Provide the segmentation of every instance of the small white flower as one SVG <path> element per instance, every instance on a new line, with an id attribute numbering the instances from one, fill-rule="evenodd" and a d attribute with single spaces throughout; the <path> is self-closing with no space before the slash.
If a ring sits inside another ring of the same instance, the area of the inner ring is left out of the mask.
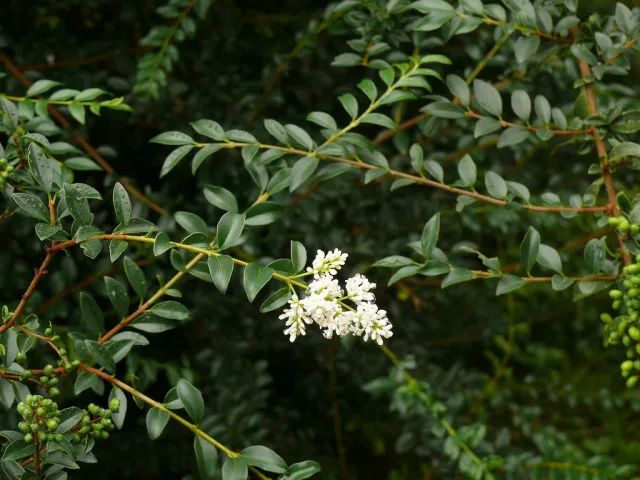
<path id="1" fill-rule="evenodd" d="M 381 345 L 383 344 L 383 339 L 393 336 L 392 327 L 387 317 L 386 311 L 378 309 L 377 305 L 370 303 L 363 303 L 357 306 L 358 322 L 354 326 L 354 334 L 358 335 L 362 335 L 365 341 L 370 339 Z"/>
<path id="2" fill-rule="evenodd" d="M 376 287 L 376 283 L 371 283 L 366 277 L 360 274 L 357 274 L 346 280 L 346 290 L 348 298 L 357 304 L 368 302 L 375 302 L 375 296 L 371 291 Z"/>
<path id="3" fill-rule="evenodd" d="M 313 273 L 314 279 L 309 283 L 305 297 L 300 300 L 294 292 L 280 318 L 286 320 L 286 328 L 284 332 L 292 342 L 299 336 L 306 334 L 306 324 L 317 323 L 326 339 L 335 336 L 344 336 L 350 334 L 363 337 L 365 341 L 372 340 L 382 346 L 384 339 L 393 336 L 392 326 L 387 317 L 386 311 L 378 308 L 374 303 L 375 297 L 372 290 L 377 286 L 361 274 L 356 274 L 345 282 L 346 295 L 338 280 L 333 278 L 345 263 L 347 254 L 335 249 L 326 253 L 318 249 L 316 257 L 306 271 Z M 351 301 L 356 307 L 356 311 L 343 302 Z"/>
<path id="4" fill-rule="evenodd" d="M 336 275 L 338 270 L 344 265 L 348 254 L 344 253 L 337 249 L 332 250 L 334 251 L 329 251 L 325 254 L 322 250 L 318 250 L 315 258 L 312 263 L 312 267 L 307 267 L 307 272 L 313 273 L 316 278 L 324 274 L 328 274 L 332 276 Z"/>
<path id="5" fill-rule="evenodd" d="M 278 317 L 281 319 L 287 319 L 285 324 L 287 327 L 284 331 L 284 335 L 289 335 L 289 339 L 292 343 L 299 335 L 306 335 L 306 331 L 304 315 L 304 309 L 301 302 L 295 293 L 293 293 L 291 298 L 288 303 L 289 307 L 285 309 L 283 313 Z"/>

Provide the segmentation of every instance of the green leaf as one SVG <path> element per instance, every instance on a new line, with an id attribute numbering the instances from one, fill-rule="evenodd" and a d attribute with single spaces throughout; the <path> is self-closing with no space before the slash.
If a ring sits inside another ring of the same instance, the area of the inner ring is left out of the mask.
<path id="1" fill-rule="evenodd" d="M 541 120 L 543 124 L 548 124 L 550 120 L 551 116 L 551 107 L 548 100 L 542 95 L 537 95 L 534 100 L 534 107 L 536 114 L 537 118 Z"/>
<path id="2" fill-rule="evenodd" d="M 49 216 L 49 211 L 41 199 L 36 195 L 29 193 L 14 193 L 10 195 L 12 199 L 20 208 L 22 212 L 31 217 L 48 223 L 50 219 Z"/>
<path id="3" fill-rule="evenodd" d="M 266 471 L 274 473 L 285 473 L 287 469 L 287 464 L 283 458 L 270 449 L 260 445 L 245 447 L 240 453 L 242 458 L 246 463 L 248 465 L 254 466 Z"/>
<path id="4" fill-rule="evenodd" d="M 306 118 L 307 120 L 316 124 L 333 132 L 338 129 L 335 119 L 330 115 L 324 112 L 319 111 L 315 111 L 308 114 Z"/>
<path id="5" fill-rule="evenodd" d="M 218 455 L 216 447 L 215 447 L 197 435 L 195 437 L 193 446 L 196 458 L 196 463 L 198 467 L 198 471 L 201 478 L 205 480 L 212 479 L 217 472 L 217 465 Z"/>
<path id="6" fill-rule="evenodd" d="M 87 350 L 96 362 L 113 374 L 115 371 L 115 363 L 113 357 L 110 353 L 108 347 L 102 344 L 95 341 L 85 340 L 84 344 L 85 344 Z"/>
<path id="7" fill-rule="evenodd" d="M 263 123 L 266 129 L 273 137 L 277 139 L 280 143 L 288 145 L 289 143 L 289 136 L 285 127 L 275 120 L 269 119 L 265 119 Z"/>
<path id="8" fill-rule="evenodd" d="M 154 440 L 160 437 L 169 420 L 170 416 L 166 411 L 153 407 L 147 412 L 146 419 L 146 425 L 148 434 L 150 439 Z"/>
<path id="9" fill-rule="evenodd" d="M 468 107 L 470 100 L 470 90 L 465 80 L 458 76 L 459 75 L 450 74 L 446 76 L 446 84 L 449 90 L 455 97 L 459 99 L 461 104 Z"/>
<path id="10" fill-rule="evenodd" d="M 212 144 L 201 148 L 197 151 L 192 160 L 191 170 L 193 175 L 195 174 L 203 162 L 210 156 L 223 148 L 223 144 Z"/>
<path id="11" fill-rule="evenodd" d="M 521 261 L 527 274 L 529 274 L 537 260 L 540 244 L 540 236 L 537 230 L 533 227 L 529 227 L 520 245 L 520 255 Z"/>
<path id="12" fill-rule="evenodd" d="M 457 167 L 460 178 L 465 186 L 473 187 L 476 181 L 477 177 L 477 169 L 475 164 L 473 160 L 469 154 L 465 154 L 459 162 Z"/>
<path id="13" fill-rule="evenodd" d="M 483 110 L 492 115 L 498 117 L 502 116 L 502 99 L 497 89 L 489 83 L 482 80 L 476 79 L 473 83 L 473 87 L 475 99 Z"/>
<path id="14" fill-rule="evenodd" d="M 358 83 L 358 87 L 368 98 L 371 102 L 375 101 L 378 95 L 377 88 L 374 82 L 369 79 L 364 79 Z"/>
<path id="15" fill-rule="evenodd" d="M 129 303 L 129 295 L 127 289 L 123 283 L 109 276 L 105 276 L 104 280 L 108 297 L 120 317 L 124 317 L 128 311 Z"/>
<path id="16" fill-rule="evenodd" d="M 210 274 L 214 284 L 221 293 L 225 294 L 233 272 L 234 264 L 232 257 L 224 255 L 218 256 L 210 256 L 207 262 Z"/>
<path id="17" fill-rule="evenodd" d="M 159 232 L 154 241 L 153 252 L 155 256 L 161 255 L 173 247 L 167 234 L 163 232 Z"/>
<path id="18" fill-rule="evenodd" d="M 474 279 L 475 277 L 472 271 L 464 268 L 453 267 L 450 272 L 443 280 L 441 287 L 443 289 L 456 284 L 469 281 Z"/>
<path id="19" fill-rule="evenodd" d="M 290 465 L 287 469 L 285 480 L 303 480 L 309 478 L 322 470 L 320 466 L 316 461 L 307 460 L 307 461 L 300 462 Z"/>
<path id="20" fill-rule="evenodd" d="M 523 287 L 526 283 L 523 278 L 511 275 L 505 275 L 499 280 L 496 291 L 496 297 L 516 290 Z"/>
<path id="21" fill-rule="evenodd" d="M 228 212 L 238 212 L 238 203 L 233 193 L 222 187 L 211 185 L 206 185 L 203 190 L 206 200 L 213 205 Z"/>
<path id="22" fill-rule="evenodd" d="M 296 273 L 303 270 L 306 264 L 307 260 L 307 254 L 306 249 L 302 243 L 297 241 L 291 241 L 290 244 L 291 259 Z"/>
<path id="23" fill-rule="evenodd" d="M 72 117 L 81 124 L 85 124 L 85 114 L 86 114 L 84 106 L 78 103 L 73 103 L 68 106 L 68 110 Z"/>
<path id="24" fill-rule="evenodd" d="M 422 250 L 425 260 L 430 260 L 437 243 L 440 231 L 440 213 L 438 212 L 431 217 L 424 226 L 421 236 L 421 242 Z"/>
<path id="25" fill-rule="evenodd" d="M 41 185 L 47 193 L 51 192 L 53 184 L 54 176 L 53 160 L 49 159 L 38 145 L 34 143 L 30 143 L 28 150 L 28 160 L 29 168 L 39 185 Z"/>
<path id="26" fill-rule="evenodd" d="M 148 288 L 145 276 L 142 270 L 138 265 L 138 264 L 128 257 L 123 258 L 123 264 L 125 273 L 129 282 L 141 300 L 145 297 Z"/>
<path id="27" fill-rule="evenodd" d="M 160 134 L 154 137 L 150 141 L 150 143 L 156 143 L 166 145 L 184 145 L 191 144 L 195 143 L 192 137 L 181 132 L 177 131 L 169 131 Z"/>
<path id="28" fill-rule="evenodd" d="M 307 156 L 295 162 L 292 167 L 290 180 L 289 191 L 292 192 L 302 185 L 315 171 L 319 163 L 319 159 L 315 156 Z"/>
<path id="29" fill-rule="evenodd" d="M 151 313 L 159 317 L 169 319 L 182 321 L 187 319 L 190 314 L 189 310 L 182 304 L 176 301 L 169 300 L 155 304 L 150 310 Z"/>
<path id="30" fill-rule="evenodd" d="M 547 269 L 554 271 L 559 274 L 562 274 L 562 261 L 559 254 L 554 248 L 541 243 L 538 254 L 537 259 L 538 264 Z"/>
<path id="31" fill-rule="evenodd" d="M 181 379 L 177 381 L 176 389 L 177 395 L 190 417 L 198 424 L 204 416 L 205 407 L 201 392 L 188 381 L 185 379 Z"/>
<path id="32" fill-rule="evenodd" d="M 277 309 L 281 307 L 286 304 L 291 297 L 291 290 L 287 287 L 282 287 L 282 288 L 274 292 L 261 304 L 260 309 L 260 313 L 266 313 Z"/>
<path id="33" fill-rule="evenodd" d="M 160 176 L 161 178 L 168 174 L 171 170 L 177 166 L 178 164 L 194 147 L 193 145 L 183 145 L 173 150 L 165 159 L 161 168 Z"/>
<path id="34" fill-rule="evenodd" d="M 78 225 L 85 225 L 90 224 L 93 220 L 93 214 L 91 213 L 87 198 L 83 194 L 81 190 L 76 186 L 79 184 L 70 185 L 65 183 L 64 188 L 65 199 L 67 206 L 72 216 Z"/>
<path id="35" fill-rule="evenodd" d="M 551 284 L 554 291 L 561 291 L 566 289 L 572 286 L 575 282 L 574 278 L 569 278 L 558 274 L 555 274 L 552 278 Z"/>
<path id="36" fill-rule="evenodd" d="M 34 451 L 34 442 L 27 442 L 23 440 L 18 440 L 9 444 L 4 451 L 2 459 L 3 462 L 21 459 L 33 455 Z"/>
<path id="37" fill-rule="evenodd" d="M 62 231 L 61 227 L 57 225 L 51 225 L 47 223 L 39 223 L 35 225 L 35 230 L 36 234 L 41 241 L 43 241 L 56 235 L 57 233 Z"/>
<path id="38" fill-rule="evenodd" d="M 631 142 L 623 142 L 614 146 L 609 153 L 609 161 L 615 161 L 625 157 L 632 156 L 640 156 L 640 144 L 635 143 Z"/>
<path id="39" fill-rule="evenodd" d="M 496 131 L 502 128 L 502 126 L 500 122 L 492 118 L 487 117 L 483 117 L 478 120 L 475 126 L 474 131 L 474 137 L 477 138 L 487 135 Z"/>
<path id="40" fill-rule="evenodd" d="M 512 93 L 511 98 L 511 105 L 514 112 L 519 118 L 525 122 L 529 120 L 532 106 L 530 97 L 525 91 L 521 90 L 517 90 Z"/>
<path id="41" fill-rule="evenodd" d="M 190 212 L 180 211 L 175 213 L 175 218 L 177 223 L 185 230 L 190 233 L 198 232 L 207 235 L 208 233 L 208 228 L 206 222 L 202 218 L 197 215 Z"/>
<path id="42" fill-rule="evenodd" d="M 503 131 L 498 140 L 497 145 L 498 148 L 503 148 L 509 146 L 513 146 L 523 142 L 528 138 L 529 134 L 528 129 L 521 127 L 511 127 Z"/>
<path id="43" fill-rule="evenodd" d="M 247 465 L 242 457 L 230 458 L 232 457 L 227 457 L 223 465 L 222 470 L 222 480 L 243 480 L 247 479 L 248 473 Z"/>
<path id="44" fill-rule="evenodd" d="M 506 197 L 508 192 L 507 184 L 501 176 L 496 173 L 492 171 L 487 171 L 485 174 L 485 185 L 489 194 L 493 197 L 497 198 L 502 199 Z"/>
<path id="45" fill-rule="evenodd" d="M 419 0 L 410 4 L 410 7 L 417 10 L 422 13 L 428 14 L 434 11 L 450 11 L 454 10 L 454 7 L 444 0 Z"/>
<path id="46" fill-rule="evenodd" d="M 103 171 L 102 167 L 92 160 L 88 158 L 84 157 L 75 157 L 67 159 L 63 162 L 64 166 L 72 170 L 79 171 Z"/>
<path id="47" fill-rule="evenodd" d="M 31 97 L 40 95 L 48 91 L 57 85 L 60 85 L 60 82 L 50 80 L 46 79 L 40 79 L 35 82 L 31 85 L 27 91 L 26 96 Z"/>
<path id="48" fill-rule="evenodd" d="M 258 263 L 253 262 L 247 265 L 245 268 L 243 279 L 244 288 L 248 299 L 251 303 L 260 291 L 267 283 L 271 279 L 273 272 L 272 268 L 260 266 Z"/>
<path id="49" fill-rule="evenodd" d="M 586 245 L 584 251 L 584 260 L 590 274 L 595 274 L 599 273 L 606 258 L 606 253 L 602 239 L 591 239 Z"/>
<path id="50" fill-rule="evenodd" d="M 95 336 L 97 336 L 104 331 L 104 316 L 102 311 L 93 297 L 88 292 L 81 292 L 79 295 L 79 301 L 82 318 L 82 325 L 86 327 L 89 332 Z"/>
<path id="51" fill-rule="evenodd" d="M 269 224 L 274 222 L 284 215 L 286 209 L 282 205 L 266 201 L 268 202 L 261 202 L 250 207 L 246 212 L 246 219 L 245 224 L 251 226 L 260 226 Z"/>
<path id="52" fill-rule="evenodd" d="M 443 175 L 444 175 L 443 169 L 441 165 L 435 161 L 431 160 L 427 160 L 425 163 L 425 169 L 428 174 L 439 182 L 444 184 L 444 179 Z"/>
<path id="53" fill-rule="evenodd" d="M 352 119 L 356 118 L 358 114 L 358 104 L 356 99 L 351 93 L 347 93 L 338 97 L 338 99 L 345 110 Z"/>
<path id="54" fill-rule="evenodd" d="M 245 223 L 245 215 L 231 212 L 226 212 L 220 219 L 217 225 L 217 230 L 216 243 L 221 250 L 237 245 L 239 238 L 240 240 Z"/>
<path id="55" fill-rule="evenodd" d="M 527 187 L 522 184 L 517 182 L 507 181 L 507 186 L 509 191 L 515 195 L 519 197 L 527 203 L 529 202 L 530 198 L 530 193 Z"/>
<path id="56" fill-rule="evenodd" d="M 127 398 L 123 391 L 119 387 L 113 386 L 109 396 L 109 401 L 115 399 L 119 400 L 120 404 L 118 412 L 113 412 L 111 418 L 114 424 L 118 429 L 122 429 L 126 415 L 128 403 Z"/>
<path id="57" fill-rule="evenodd" d="M 120 240 L 114 239 L 109 242 L 109 252 L 111 263 L 115 263 L 118 259 L 126 250 L 128 246 L 128 242 Z"/>
<path id="58" fill-rule="evenodd" d="M 289 137 L 293 140 L 296 145 L 310 151 L 314 149 L 314 143 L 312 139 L 307 132 L 300 127 L 296 125 L 290 124 L 286 124 L 285 128 Z"/>
<path id="59" fill-rule="evenodd" d="M 121 183 L 117 182 L 114 187 L 113 192 L 113 203 L 116 216 L 118 222 L 124 225 L 128 222 L 131 217 L 132 205 L 128 193 Z"/>
<path id="60" fill-rule="evenodd" d="M 192 128 L 201 135 L 205 136 L 214 140 L 221 141 L 225 139 L 225 133 L 223 128 L 216 122 L 212 120 L 208 119 L 201 119 L 191 123 Z M 156 143 L 162 143 L 161 141 Z M 173 132 L 176 133 L 181 133 L 179 132 Z"/>
<path id="61" fill-rule="evenodd" d="M 448 101 L 437 101 L 429 104 L 425 107 L 422 110 L 428 113 L 437 118 L 454 119 L 459 119 L 465 117 L 465 111 L 464 107 L 452 103 Z"/>
<path id="62" fill-rule="evenodd" d="M 525 62 L 536 53 L 540 44 L 540 37 L 534 35 L 526 36 L 522 36 L 517 39 L 514 44 L 514 50 L 516 61 L 520 64 Z"/>

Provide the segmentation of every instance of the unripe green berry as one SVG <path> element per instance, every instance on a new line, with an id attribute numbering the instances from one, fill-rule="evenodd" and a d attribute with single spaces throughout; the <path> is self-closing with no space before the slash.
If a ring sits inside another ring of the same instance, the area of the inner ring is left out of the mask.
<path id="1" fill-rule="evenodd" d="M 62 442 L 64 439 L 64 435 L 59 433 L 55 435 L 55 440 L 58 442 Z"/>
<path id="2" fill-rule="evenodd" d="M 57 396 L 60 393 L 58 388 L 54 387 L 49 390 L 49 395 L 53 396 Z"/>
<path id="3" fill-rule="evenodd" d="M 640 340 L 640 329 L 634 326 L 632 326 L 628 329 L 628 333 L 630 337 L 634 340 Z"/>
<path id="4" fill-rule="evenodd" d="M 638 380 L 638 376 L 632 376 L 627 379 L 626 384 L 627 387 L 630 388 L 634 387 L 637 384 Z"/>
<path id="5" fill-rule="evenodd" d="M 47 422 L 47 428 L 52 431 L 56 429 L 58 426 L 58 422 L 52 419 Z"/>
<path id="6" fill-rule="evenodd" d="M 32 442 L 33 441 L 33 437 L 31 433 L 28 433 L 24 435 L 24 441 L 28 443 Z"/>
<path id="7" fill-rule="evenodd" d="M 620 366 L 621 370 L 629 370 L 633 368 L 634 362 L 630 360 L 627 360 L 623 362 L 622 363 Z"/>
<path id="8" fill-rule="evenodd" d="M 80 360 L 77 359 L 72 361 L 72 366 L 76 368 L 80 365 Z"/>
<path id="9" fill-rule="evenodd" d="M 621 217 L 609 217 L 608 220 L 608 224 L 612 226 L 618 226 L 620 223 L 622 219 Z"/>
<path id="10" fill-rule="evenodd" d="M 54 369 L 52 365 L 49 364 L 45 366 L 44 370 L 45 374 L 49 376 L 54 374 Z"/>
<path id="11" fill-rule="evenodd" d="M 101 438 L 106 440 L 107 439 L 109 438 L 110 434 L 106 431 L 102 431 L 101 434 Z"/>
<path id="12" fill-rule="evenodd" d="M 110 400 L 109 405 L 109 409 L 113 412 L 115 413 L 119 411 L 120 405 L 120 400 L 116 398 L 114 398 Z"/>
<path id="13" fill-rule="evenodd" d="M 35 432 L 39 430 L 39 424 L 35 422 L 30 424 L 30 430 L 33 432 Z"/>
<path id="14" fill-rule="evenodd" d="M 60 348 L 59 350 L 59 354 L 63 356 L 64 356 L 68 353 L 67 352 L 65 348 Z"/>
<path id="15" fill-rule="evenodd" d="M 24 432 L 28 431 L 29 427 L 29 426 L 26 422 L 22 421 L 18 423 L 18 429 L 23 432 Z"/>
<path id="16" fill-rule="evenodd" d="M 623 294 L 620 290 L 614 289 L 609 292 L 609 296 L 614 299 L 616 299 L 621 298 Z"/>

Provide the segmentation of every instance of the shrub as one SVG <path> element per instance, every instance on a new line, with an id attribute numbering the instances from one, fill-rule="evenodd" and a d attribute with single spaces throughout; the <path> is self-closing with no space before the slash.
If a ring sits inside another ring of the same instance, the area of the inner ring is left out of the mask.
<path id="1" fill-rule="evenodd" d="M 0 185 L 3 201 L 0 403 L 4 406 L 2 470 L 7 478 L 64 479 L 83 464 L 79 475 L 300 480 L 317 474 L 326 478 L 632 478 L 637 473 L 634 422 L 640 403 L 635 388 L 640 377 L 640 199 L 635 188 L 640 120 L 630 58 L 638 48 L 639 13 L 620 2 L 605 13 L 579 10 L 575 0 L 339 1 L 319 13 L 314 6 L 281 6 L 285 25 L 275 32 L 269 22 L 283 21 L 267 5 L 263 15 L 249 6 L 211 5 L 207 0 L 173 0 L 155 10 L 164 20 L 143 9 L 139 19 L 129 5 L 95 2 L 66 11 L 74 2 L 40 9 L 12 5 L 7 19 L 24 12 L 34 26 L 34 43 L 19 39 L 21 23 L 5 27 L 6 53 L 0 53 L 7 93 L 1 95 Z M 45 30 L 60 40 L 79 12 L 85 26 L 76 49 L 83 60 L 18 66 L 8 54 L 25 62 L 39 57 Z M 310 15 L 292 50 L 275 64 L 251 57 L 288 41 L 287 28 L 299 28 L 299 16 Z M 136 65 L 123 52 L 125 26 L 149 32 L 139 40 L 140 52 Z M 141 428 L 163 443 L 141 456 Z M 115 48 L 114 52 L 87 56 L 102 41 Z M 60 65 L 88 64 L 89 68 L 47 71 Z M 246 31 L 249 20 L 266 31 Z M 192 437 L 192 456 L 184 456 Z"/>

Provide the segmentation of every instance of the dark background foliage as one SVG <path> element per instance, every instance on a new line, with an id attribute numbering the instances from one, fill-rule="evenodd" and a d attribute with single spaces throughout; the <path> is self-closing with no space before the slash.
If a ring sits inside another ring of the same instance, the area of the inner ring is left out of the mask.
<path id="1" fill-rule="evenodd" d="M 444 217 L 439 247 L 448 252 L 465 240 L 506 263 L 518 261 L 518 245 L 529 223 L 537 228 L 547 242 L 562 250 L 566 265 L 578 265 L 582 247 L 572 247 L 574 240 L 588 236 L 595 229 L 591 218 L 570 219 L 481 207 L 458 214 L 451 197 L 437 191 L 408 188 L 391 192 L 384 181 L 363 185 L 359 178 L 345 175 L 293 200 L 285 218 L 250 238 L 243 251 L 256 258 L 285 256 L 291 239 L 302 241 L 310 251 L 337 247 L 349 252 L 352 271 L 364 271 L 378 283 L 377 302 L 388 309 L 396 331 L 390 342 L 396 352 L 415 361 L 415 376 L 429 381 L 457 425 L 478 422 L 487 426 L 487 439 L 522 466 L 531 458 L 517 456 L 528 450 L 544 460 L 579 464 L 601 455 L 618 464 L 635 464 L 640 453 L 636 426 L 640 418 L 640 397 L 618 377 L 619 350 L 603 348 L 599 313 L 610 307 L 604 293 L 575 304 L 569 291 L 551 293 L 546 286 L 532 286 L 516 294 L 495 298 L 492 284 L 474 282 L 442 291 L 428 280 L 404 281 L 387 289 L 388 271 L 368 269 L 374 260 L 392 254 L 410 255 L 406 242 L 417 239 L 426 219 L 439 210 Z M 205 163 L 197 176 L 180 167 L 166 180 L 157 177 L 167 149 L 147 142 L 160 131 L 184 129 L 190 120 L 211 117 L 227 128 L 242 128 L 263 136 L 262 118 L 297 123 L 311 110 L 325 110 L 346 121 L 335 98 L 371 73 L 365 68 L 329 67 L 356 28 L 339 22 L 319 34 L 307 34 L 309 22 L 321 17 L 325 4 L 314 1 L 217 1 L 198 24 L 195 36 L 180 45 L 180 57 L 158 102 L 131 95 L 137 62 L 144 49 L 138 42 L 153 25 L 163 23 L 151 1 L 4 1 L 0 7 L 2 48 L 31 79 L 49 78 L 74 88 L 100 87 L 126 97 L 134 113 L 105 111 L 81 129 L 123 177 L 130 178 L 169 211 L 190 210 L 214 224 L 220 214 L 202 199 L 203 184 L 224 185 L 248 206 L 255 190 L 238 156 L 226 152 Z M 441 460 L 439 441 L 424 436 L 430 420 L 414 412 L 390 411 L 390 395 L 374 395 L 362 387 L 388 374 L 391 366 L 375 347 L 358 341 L 328 341 L 313 333 L 290 345 L 275 314 L 261 314 L 247 301 L 236 278 L 225 296 L 193 278 L 178 286 L 193 316 L 186 327 L 155 336 L 152 345 L 138 350 L 127 364 L 150 394 L 160 399 L 178 377 L 191 378 L 202 390 L 207 403 L 206 427 L 229 445 L 267 444 L 289 461 L 312 458 L 323 465 L 322 478 L 381 479 L 456 478 L 456 473 Z M 196 478 L 190 436 L 172 424 L 158 441 L 151 442 L 145 433 L 144 413 L 131 406 L 125 429 L 97 447 L 98 463 L 71 474 L 71 478 Z M 555 145 L 542 151 L 479 149 L 474 154 L 477 163 L 528 185 L 532 191 L 582 191 L 590 181 L 584 173 L 591 160 L 576 154 L 574 146 Z M 41 255 L 28 220 L 15 216 L 0 223 L 0 299 L 7 304 L 20 296 Z M 422 125 L 397 135 L 382 148 L 408 170 L 407 149 L 415 140 L 440 156 L 446 171 L 455 170 L 455 152 L 473 145 L 475 139 L 453 127 L 432 137 L 429 125 Z M 111 268 L 107 257 L 92 262 L 76 251 L 58 263 L 33 299 L 34 308 L 88 276 Z M 454 58 L 453 71 L 461 74 L 494 45 L 493 31 L 482 29 L 433 49 Z M 516 81 L 554 100 L 567 94 L 569 79 L 544 68 Z M 42 310 L 42 317 L 64 327 L 81 323 L 75 293 Z M 508 47 L 483 71 L 483 78 L 510 78 L 515 72 Z M 116 178 L 103 172 L 81 173 L 82 182 L 107 189 Z M 305 45 L 267 91 L 274 70 L 299 41 Z M 580 16 L 585 18 L 595 11 L 612 11 L 613 1 L 582 2 Z M 167 260 L 160 258 L 144 267 L 148 275 L 170 276 Z M 9 73 L 0 80 L 3 91 L 20 95 L 25 90 Z M 423 105 L 410 103 L 398 115 L 407 119 Z M 114 222 L 106 205 L 96 211 L 103 223 Z M 623 83 L 636 92 L 636 67 Z M 171 217 L 157 220 L 170 232 L 176 229 Z M 85 287 L 100 297 L 101 281 Z M 473 257 L 461 255 L 459 261 L 473 267 Z M 373 139 L 380 129 L 372 126 L 368 132 Z M 13 421 L 2 413 L 0 425 Z"/>

